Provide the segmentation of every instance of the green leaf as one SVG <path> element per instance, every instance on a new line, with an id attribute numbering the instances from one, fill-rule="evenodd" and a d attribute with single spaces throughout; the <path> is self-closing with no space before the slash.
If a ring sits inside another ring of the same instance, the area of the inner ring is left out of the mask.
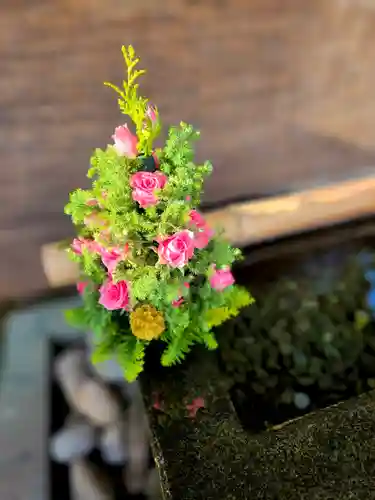
<path id="1" fill-rule="evenodd" d="M 93 364 L 97 364 L 106 361 L 112 357 L 113 357 L 113 352 L 107 350 L 104 344 L 98 344 L 94 350 L 91 355 L 91 360 Z"/>
<path id="2" fill-rule="evenodd" d="M 357 330 L 361 331 L 369 324 L 370 320 L 370 316 L 366 311 L 358 310 L 359 311 L 355 311 L 354 323 Z"/>
<path id="3" fill-rule="evenodd" d="M 195 335 L 187 332 L 181 329 L 172 337 L 167 347 L 164 351 L 161 358 L 161 362 L 163 366 L 171 366 L 182 361 L 190 350 L 192 345 L 195 340 Z"/>
<path id="4" fill-rule="evenodd" d="M 83 329 L 87 328 L 88 324 L 87 315 L 85 310 L 83 306 L 78 308 L 71 309 L 65 311 L 65 318 L 68 323 L 74 327 L 81 329 Z"/>
<path id="5" fill-rule="evenodd" d="M 139 374 L 143 369 L 144 361 L 145 347 L 145 343 L 133 336 L 129 336 L 124 338 L 121 343 L 117 348 L 117 360 L 121 367 L 123 368 L 125 377 L 128 382 L 132 382 L 136 379 Z"/>
<path id="6" fill-rule="evenodd" d="M 205 332 L 202 337 L 205 344 L 207 348 L 211 350 L 215 350 L 218 346 L 217 340 L 212 332 Z"/>
<path id="7" fill-rule="evenodd" d="M 143 267 L 141 275 L 132 281 L 132 296 L 137 300 L 142 301 L 147 299 L 154 291 L 158 285 L 158 281 L 157 272 L 155 267 L 148 266 L 147 268 Z"/>

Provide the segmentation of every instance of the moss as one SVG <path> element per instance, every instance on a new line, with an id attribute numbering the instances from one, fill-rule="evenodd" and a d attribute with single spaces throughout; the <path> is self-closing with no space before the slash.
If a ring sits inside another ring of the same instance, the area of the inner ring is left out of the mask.
<path id="1" fill-rule="evenodd" d="M 182 500 L 247 500 L 251 499 L 274 500 L 366 499 L 375 497 L 372 493 L 375 471 L 375 394 L 370 393 L 290 422 L 274 430 L 252 435 L 242 429 L 228 395 L 226 382 L 218 371 L 214 355 L 210 359 L 205 352 L 204 363 L 199 355 L 192 357 L 185 367 L 169 370 L 148 371 L 142 382 L 153 434 L 152 445 L 155 458 L 161 474 L 165 499 Z M 185 403 L 198 395 L 204 397 L 206 404 L 205 410 L 199 410 L 195 419 L 190 419 L 184 408 Z M 159 393 L 164 402 L 165 414 L 152 408 L 154 392 Z"/>
<path id="2" fill-rule="evenodd" d="M 375 366 L 375 353 L 373 312 L 368 302 L 369 283 L 366 278 L 364 265 L 356 253 L 340 254 L 330 248 L 318 254 L 307 254 L 301 264 L 293 269 L 295 276 L 291 277 L 291 271 L 283 268 L 269 281 L 253 283 L 252 288 L 257 299 L 255 304 L 243 310 L 241 315 L 222 326 L 217 336 L 220 347 L 222 363 L 221 367 L 233 380 L 232 396 L 243 424 L 250 429 L 263 430 L 271 423 L 276 424 L 288 419 L 368 391 L 374 386 Z M 364 254 L 369 263 L 374 261 L 374 253 L 369 251 Z"/>

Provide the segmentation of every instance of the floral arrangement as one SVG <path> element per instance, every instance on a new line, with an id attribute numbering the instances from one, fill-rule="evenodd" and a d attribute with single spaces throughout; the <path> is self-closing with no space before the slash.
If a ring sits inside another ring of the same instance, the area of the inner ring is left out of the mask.
<path id="1" fill-rule="evenodd" d="M 94 362 L 114 357 L 123 368 L 125 377 L 130 381 L 134 380 L 143 369 L 145 348 L 155 339 L 166 344 L 161 358 L 162 365 L 169 366 L 182 360 L 194 343 L 203 343 L 210 349 L 216 349 L 217 343 L 212 329 L 229 318 L 236 316 L 241 308 L 253 301 L 247 290 L 236 286 L 230 269 L 233 262 L 240 258 L 240 251 L 230 246 L 219 232 L 213 230 L 198 211 L 204 180 L 213 171 L 209 161 L 199 166 L 194 163 L 194 143 L 200 135 L 192 126 L 182 122 L 179 127 L 171 127 L 164 148 L 155 148 L 154 143 L 162 128 L 158 109 L 138 94 L 137 79 L 146 71 L 137 69 L 139 61 L 132 46 L 121 48 L 126 66 L 126 76 L 122 88 L 106 83 L 117 92 L 120 111 L 133 121 L 135 135 L 126 124 L 116 128 L 112 137 L 113 141 L 105 150 L 96 149 L 92 157 L 88 177 L 93 180 L 91 190 L 77 189 L 71 193 L 65 212 L 70 215 L 77 230 L 78 235 L 67 250 L 71 258 L 79 264 L 82 277 L 77 286 L 83 300 L 82 307 L 67 312 L 67 318 L 73 325 L 94 331 L 96 346 Z"/>

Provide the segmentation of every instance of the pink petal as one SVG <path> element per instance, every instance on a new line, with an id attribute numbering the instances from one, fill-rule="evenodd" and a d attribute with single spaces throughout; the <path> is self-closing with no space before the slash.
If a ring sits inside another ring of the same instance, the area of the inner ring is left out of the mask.
<path id="1" fill-rule="evenodd" d="M 193 418 L 194 417 L 195 417 L 198 410 L 205 407 L 205 402 L 203 398 L 202 397 L 198 397 L 194 399 L 190 405 L 186 405 L 186 407 L 189 411 L 189 416 Z"/>

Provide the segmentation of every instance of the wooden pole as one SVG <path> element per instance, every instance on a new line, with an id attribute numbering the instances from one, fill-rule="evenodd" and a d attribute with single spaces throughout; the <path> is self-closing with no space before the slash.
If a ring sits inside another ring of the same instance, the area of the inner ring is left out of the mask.
<path id="1" fill-rule="evenodd" d="M 230 205 L 224 208 L 205 213 L 206 220 L 211 227 L 222 227 L 228 240 L 233 244 L 241 247 L 252 244 L 326 226 L 337 224 L 375 213 L 375 175 L 355 180 L 346 181 L 326 186 L 305 190 L 287 195 L 279 196 L 242 203 Z M 53 243 L 42 247 L 41 253 L 42 263 L 50 287 L 60 287 L 70 285 L 76 282 L 79 276 L 77 266 L 68 259 L 66 253 L 60 248 L 59 244 Z"/>

